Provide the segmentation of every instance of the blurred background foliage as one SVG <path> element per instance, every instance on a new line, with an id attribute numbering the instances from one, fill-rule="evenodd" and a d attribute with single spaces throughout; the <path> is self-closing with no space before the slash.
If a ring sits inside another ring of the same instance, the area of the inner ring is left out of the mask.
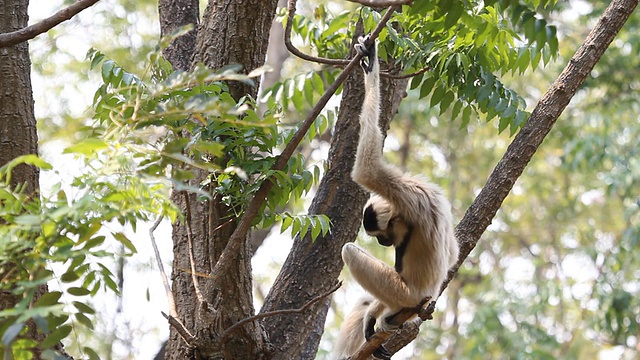
<path id="1" fill-rule="evenodd" d="M 492 224 L 442 298 L 434 320 L 423 325 L 418 339 L 396 357 L 431 359 L 594 359 L 636 359 L 640 354 L 640 154 L 636 139 L 640 138 L 639 64 L 640 20 L 635 13 L 623 29 L 557 123 L 510 194 Z M 497 63 L 491 90 L 506 98 L 505 89 L 513 90 L 522 100 L 515 99 L 507 105 L 515 105 L 510 122 L 489 122 L 496 114 L 489 109 L 490 95 L 485 105 L 473 105 L 467 98 L 482 91 L 459 88 L 460 77 L 445 68 L 453 78 L 441 80 L 441 93 L 420 91 L 427 74 L 416 81 L 391 125 L 386 145 L 387 158 L 411 172 L 422 173 L 443 186 L 454 204 L 454 215 L 460 219 L 510 142 L 510 133 L 503 131 L 510 124 L 512 132 L 517 130 L 516 113 L 530 111 L 565 65 L 607 5 L 596 1 L 560 1 L 551 12 L 537 0 L 521 3 L 538 11 L 532 28 L 522 20 L 526 37 L 519 41 L 553 45 L 547 34 L 552 30 L 559 41 L 534 71 L 533 59 L 519 71 L 503 71 L 512 63 Z M 141 76 L 160 35 L 155 1 L 103 1 L 79 16 L 30 42 L 42 157 L 54 164 L 71 160 L 58 157 L 59 145 L 76 141 L 91 114 L 88 109 L 100 80 L 98 72 L 91 72 L 85 54 L 92 46 L 132 73 Z M 162 291 L 148 290 L 160 282 L 148 252 L 136 243 L 139 253 L 110 265 L 121 286 L 121 298 L 96 299 L 97 323 L 92 332 L 78 326 L 66 344 L 70 352 L 79 344 L 91 347 L 104 358 L 137 359 L 152 358 L 167 334 L 167 324 L 157 311 L 167 307 Z M 277 67 L 281 76 L 270 90 L 287 114 L 305 112 L 319 92 L 308 94 L 292 80 L 307 70 L 306 79 L 320 87 L 331 80 L 331 72 L 318 72 L 321 67 L 291 57 Z M 319 44 L 342 44 L 348 36 L 319 25 L 317 33 L 308 30 L 330 17 L 338 23 L 346 21 L 337 14 L 357 7 L 345 2 L 300 2 L 298 12 L 309 19 L 296 41 L 319 39 Z M 272 282 L 286 253 L 281 245 L 291 241 L 274 231 L 255 255 L 254 268 L 258 301 Z M 358 296 L 351 287 L 336 294 L 319 355 L 322 359 L 330 348 L 342 318 Z M 313 161 L 325 159 L 330 138 L 325 126 L 317 127 L 319 135 L 299 150 Z M 52 1 L 45 9 L 39 1 L 31 3 L 32 22 L 46 16 L 64 2 Z M 343 57 L 346 47 L 311 48 L 326 56 Z M 407 73 L 425 66 L 440 66 L 441 56 L 432 58 L 435 63 L 405 62 Z M 65 172 L 43 175 L 42 186 L 66 179 Z M 163 262 L 171 264 L 170 238 L 163 238 Z M 305 211 L 305 199 L 288 203 L 292 214 Z M 413 45 L 408 41 L 403 48 L 385 48 L 388 55 L 405 51 Z M 431 48 L 419 48 L 414 51 L 443 51 L 449 47 L 434 43 Z M 376 256 L 391 258 L 380 246 L 369 247 Z M 451 25 L 452 20 L 445 17 L 439 26 Z M 474 65 L 473 52 L 464 60 Z M 465 117 L 462 108 L 474 108 Z"/>

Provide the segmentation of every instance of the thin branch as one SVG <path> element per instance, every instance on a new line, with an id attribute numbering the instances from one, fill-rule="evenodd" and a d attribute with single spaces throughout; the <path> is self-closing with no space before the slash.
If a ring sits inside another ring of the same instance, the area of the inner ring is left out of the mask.
<path id="1" fill-rule="evenodd" d="M 431 69 L 427 66 L 415 72 L 407 74 L 396 75 L 386 72 L 381 72 L 380 75 L 381 76 L 392 79 L 404 79 L 411 78 L 418 75 L 422 74 L 430 70 Z"/>
<path id="2" fill-rule="evenodd" d="M 165 271 L 157 245 L 154 235 L 155 231 L 161 222 L 164 217 L 160 216 L 149 230 L 149 234 L 157 263 L 163 283 L 168 300 L 169 304 L 169 312 L 172 317 L 176 317 L 178 316 L 174 298 L 172 293 L 168 279 Z"/>
<path id="3" fill-rule="evenodd" d="M 191 270 L 191 274 L 192 280 L 194 287 L 195 293 L 199 303 L 201 304 L 205 302 L 205 299 L 200 290 L 199 285 L 199 281 L 196 274 L 195 261 L 193 247 L 193 240 L 191 226 L 191 212 L 190 205 L 189 196 L 185 191 L 183 193 L 185 200 L 186 217 L 185 222 L 186 231 L 188 244 L 189 258 Z"/>
<path id="4" fill-rule="evenodd" d="M 349 60 L 339 59 L 335 59 L 315 57 L 304 53 L 299 50 L 292 44 L 291 39 L 292 26 L 293 22 L 293 17 L 296 11 L 296 6 L 297 0 L 289 0 L 288 5 L 288 17 L 284 35 L 284 42 L 288 50 L 294 55 L 304 60 L 318 63 L 325 64 L 342 67 L 347 65 L 351 62 Z"/>
<path id="5" fill-rule="evenodd" d="M 263 313 L 258 314 L 244 319 L 238 322 L 226 329 L 223 333 L 220 338 L 222 342 L 234 331 L 244 324 L 263 318 L 279 315 L 292 314 L 297 314 L 305 312 L 312 305 L 322 299 L 325 298 L 333 293 L 342 286 L 342 282 L 338 282 L 331 288 L 326 292 L 310 300 L 306 303 L 300 308 L 294 309 L 287 309 L 271 311 Z"/>
<path id="6" fill-rule="evenodd" d="M 50 17 L 22 29 L 7 33 L 0 34 L 0 48 L 16 45 L 17 44 L 32 39 L 40 34 L 48 31 L 59 24 L 70 19 L 77 14 L 98 2 L 100 0 L 78 0 L 73 4 L 64 9 L 59 11 Z"/>
<path id="7" fill-rule="evenodd" d="M 214 276 L 218 274 L 223 274 L 228 271 L 233 259 L 237 256 L 241 246 L 246 239 L 253 221 L 274 184 L 275 183 L 268 178 L 263 180 L 261 185 L 247 206 L 246 210 L 213 269 L 212 273 Z M 311 111 L 291 140 L 279 156 L 277 160 L 270 170 L 273 171 L 279 171 L 283 169 L 298 146 L 311 125 L 338 88 L 344 81 L 348 75 L 358 64 L 362 56 L 360 54 L 356 54 L 332 85 L 328 88 Z M 375 40 L 392 15 L 395 7 L 390 7 L 370 36 L 371 41 Z"/>
<path id="8" fill-rule="evenodd" d="M 474 248 L 515 183 L 577 90 L 584 82 L 638 4 L 639 0 L 613 0 L 583 43 L 570 60 L 565 68 L 552 85 L 539 101 L 528 120 L 515 137 L 500 161 L 496 166 L 483 188 L 466 212 L 460 223 L 456 226 L 455 233 L 461 247 L 458 262 L 449 272 L 447 278 L 440 288 L 440 295 L 444 291 L 470 253 Z M 430 319 L 436 307 L 430 306 L 418 315 L 423 319 Z"/>
<path id="9" fill-rule="evenodd" d="M 346 0 L 348 1 L 375 8 L 404 5 L 413 3 L 413 0 Z"/>
<path id="10" fill-rule="evenodd" d="M 296 6 L 297 0 L 289 0 L 288 5 L 288 18 L 284 35 L 284 42 L 290 53 L 304 60 L 338 67 L 342 68 L 349 64 L 350 60 L 339 59 L 335 59 L 318 57 L 306 54 L 301 51 L 294 46 L 291 41 L 291 36 L 293 20 L 293 17 L 296 11 Z M 373 7 L 379 7 L 408 4 L 412 2 L 412 0 L 381 1 L 349 0 L 350 1 Z M 393 79 L 403 79 L 410 78 L 423 73 L 430 69 L 426 67 L 413 73 L 402 75 L 396 75 L 386 72 L 380 72 L 380 76 Z"/>
<path id="11" fill-rule="evenodd" d="M 168 321 L 171 326 L 173 326 L 183 339 L 189 346 L 193 346 L 196 338 L 188 331 L 182 322 L 175 317 L 168 315 L 163 312 L 161 313 Z"/>

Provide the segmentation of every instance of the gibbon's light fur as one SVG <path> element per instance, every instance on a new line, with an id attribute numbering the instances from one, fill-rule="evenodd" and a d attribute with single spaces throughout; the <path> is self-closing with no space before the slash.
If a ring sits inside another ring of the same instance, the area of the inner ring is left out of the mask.
<path id="1" fill-rule="evenodd" d="M 378 327 L 388 331 L 395 328 L 386 320 L 403 308 L 416 306 L 428 295 L 434 300 L 438 297 L 440 287 L 447 275 L 448 270 L 456 263 L 459 251 L 452 224 L 451 206 L 440 187 L 413 176 L 405 174 L 384 160 L 382 155 L 383 137 L 378 122 L 380 114 L 379 66 L 375 46 L 367 38 L 360 38 L 355 50 L 364 56 L 361 64 L 365 74 L 365 97 L 360 116 L 360 135 L 352 179 L 374 195 L 365 206 L 363 224 L 368 235 L 375 236 L 381 245 L 396 247 L 395 268 L 372 256 L 354 243 L 346 243 L 342 249 L 342 258 L 357 282 L 376 299 L 360 302 L 343 324 L 340 334 L 349 334 L 338 340 L 334 350 L 335 358 L 349 357 L 367 339 L 373 335 L 377 319 Z M 382 347 L 373 355 L 380 358 L 389 358 L 388 352 Z M 365 316 L 359 320 L 354 318 Z"/>

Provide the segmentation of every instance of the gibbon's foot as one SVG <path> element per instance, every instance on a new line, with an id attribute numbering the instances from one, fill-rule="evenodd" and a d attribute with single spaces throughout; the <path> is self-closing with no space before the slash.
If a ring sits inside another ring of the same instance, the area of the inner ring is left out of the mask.
<path id="1" fill-rule="evenodd" d="M 372 354 L 374 358 L 382 360 L 390 360 L 392 355 L 383 345 L 380 345 L 374 352 L 373 354 Z"/>
<path id="2" fill-rule="evenodd" d="M 368 74 L 372 71 L 373 67 L 373 61 L 377 61 L 376 56 L 376 51 L 375 44 L 370 41 L 369 35 L 358 38 L 358 43 L 354 45 L 354 47 L 357 53 L 363 56 L 360 62 L 361 67 L 362 67 L 366 74 Z"/>
<path id="3" fill-rule="evenodd" d="M 378 330 L 381 330 L 387 332 L 392 332 L 397 330 L 402 326 L 393 323 L 394 317 L 395 317 L 404 310 L 404 309 L 394 313 L 393 313 L 387 316 L 384 316 L 381 320 L 379 324 Z"/>

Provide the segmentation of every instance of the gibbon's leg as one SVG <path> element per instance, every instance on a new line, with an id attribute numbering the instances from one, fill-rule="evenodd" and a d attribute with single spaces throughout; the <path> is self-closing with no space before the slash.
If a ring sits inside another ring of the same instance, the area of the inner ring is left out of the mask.
<path id="1" fill-rule="evenodd" d="M 352 243 L 346 243 L 342 249 L 342 256 L 343 260 L 356 280 L 364 289 L 390 308 L 398 310 L 405 307 L 411 307 L 415 306 L 422 300 L 418 294 L 414 294 L 402 279 L 395 269 L 391 267 L 382 261 L 372 256 L 358 246 Z"/>
<path id="2" fill-rule="evenodd" d="M 364 327 L 364 338 L 367 342 L 374 335 L 375 331 L 376 320 L 387 310 L 386 306 L 379 301 L 375 299 L 368 308 L 364 317 L 363 323 Z M 392 354 L 381 344 L 374 352 L 372 355 L 377 359 L 387 360 L 390 359 Z M 386 328 L 382 326 L 383 330 L 388 331 L 393 329 L 390 328 Z"/>
<path id="3" fill-rule="evenodd" d="M 362 331 L 364 318 L 370 306 L 374 300 L 369 296 L 364 296 L 359 300 L 351 311 L 343 321 L 335 344 L 330 356 L 330 359 L 335 360 L 347 359 L 356 352 L 365 341 L 364 332 Z"/>

